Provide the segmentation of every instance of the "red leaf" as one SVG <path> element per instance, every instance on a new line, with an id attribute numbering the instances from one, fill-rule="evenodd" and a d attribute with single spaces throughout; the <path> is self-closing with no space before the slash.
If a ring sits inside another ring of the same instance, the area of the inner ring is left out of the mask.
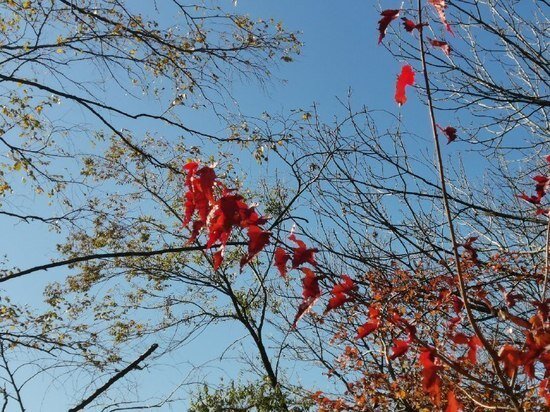
<path id="1" fill-rule="evenodd" d="M 499 286 L 499 288 L 502 293 L 507 307 L 511 308 L 515 306 L 518 300 L 520 300 L 518 301 L 524 300 L 525 296 L 522 294 L 512 292 L 514 291 L 506 292 L 506 291 L 503 286 Z"/>
<path id="2" fill-rule="evenodd" d="M 303 298 L 305 299 L 313 297 L 319 297 L 321 293 L 320 292 L 320 288 L 318 282 L 318 278 L 312 270 L 308 268 L 302 268 L 301 270 L 305 275 L 302 281 L 303 285 L 303 289 L 302 294 Z"/>
<path id="3" fill-rule="evenodd" d="M 333 287 L 332 292 L 334 294 L 343 293 L 347 294 L 351 294 L 353 291 L 357 289 L 357 287 L 354 281 L 349 276 L 344 274 L 345 275 L 342 275 L 343 282 L 337 284 Z"/>
<path id="4" fill-rule="evenodd" d="M 477 249 L 472 246 L 473 242 L 474 242 L 479 238 L 477 237 L 469 237 L 466 241 L 465 243 L 458 245 L 463 247 L 466 251 L 468 256 L 472 261 L 473 263 L 478 264 L 479 264 Z"/>
<path id="5" fill-rule="evenodd" d="M 415 29 L 421 31 L 423 26 L 428 26 L 428 24 L 426 23 L 418 24 L 404 17 L 402 19 L 405 30 L 410 33 L 414 31 Z"/>
<path id="6" fill-rule="evenodd" d="M 515 196 L 517 197 L 528 202 L 536 205 L 540 204 L 541 198 L 541 197 L 533 195 L 534 196 L 527 196 L 527 195 L 523 193 Z"/>
<path id="7" fill-rule="evenodd" d="M 406 86 L 412 86 L 414 83 L 415 73 L 410 65 L 403 66 L 400 74 L 397 79 L 396 87 L 395 100 L 400 106 L 404 104 L 407 100 L 406 96 L 405 91 Z"/>
<path id="8" fill-rule="evenodd" d="M 447 7 L 445 0 L 429 0 L 429 2 L 435 9 L 438 14 L 441 21 L 445 26 L 447 31 L 451 34 L 454 35 L 454 33 L 451 27 L 446 18 L 445 11 Z"/>
<path id="9" fill-rule="evenodd" d="M 379 25 L 378 29 L 380 33 L 379 35 L 378 44 L 380 44 L 385 36 L 388 25 L 395 19 L 399 16 L 399 14 L 400 10 L 395 10 L 390 9 L 382 11 L 381 16 L 383 17 L 378 21 Z"/>
<path id="10" fill-rule="evenodd" d="M 544 197 L 547 192 L 550 188 L 550 177 L 546 176 L 538 175 L 532 178 L 537 182 L 535 188 L 537 194 L 540 198 Z"/>
<path id="11" fill-rule="evenodd" d="M 223 246 L 227 242 L 234 227 L 238 227 L 245 228 L 253 226 L 257 226 L 265 223 L 266 219 L 259 216 L 253 207 L 249 207 L 243 200 L 242 196 L 226 192 L 214 205 L 207 219 L 207 225 L 209 229 L 209 237 L 207 245 L 209 247 L 219 241 Z"/>
<path id="12" fill-rule="evenodd" d="M 318 278 L 311 269 L 307 268 L 303 268 L 301 269 L 305 276 L 302 281 L 303 286 L 302 297 L 303 295 L 303 300 L 298 309 L 297 313 L 293 322 L 292 329 L 296 328 L 297 323 L 306 313 L 310 311 L 313 306 L 319 298 L 321 294 L 318 282 Z"/>
<path id="13" fill-rule="evenodd" d="M 469 339 L 468 344 L 469 348 L 467 356 L 468 360 L 473 364 L 477 364 L 477 352 L 478 348 L 482 346 L 482 342 L 481 341 L 478 337 L 474 335 Z"/>
<path id="14" fill-rule="evenodd" d="M 460 314 L 464 306 L 462 301 L 461 298 L 453 294 L 452 299 L 453 308 L 456 314 Z"/>
<path id="15" fill-rule="evenodd" d="M 270 243 L 271 232 L 266 231 L 255 225 L 253 225 L 248 228 L 249 243 L 248 241 L 248 254 L 244 256 L 241 260 L 240 264 L 241 268 L 248 263 L 260 252 L 264 249 L 266 245 Z"/>
<path id="16" fill-rule="evenodd" d="M 337 293 L 330 298 L 327 306 L 324 312 L 324 314 L 325 314 L 330 311 L 330 310 L 335 309 L 343 305 L 347 302 L 351 300 L 351 298 L 347 295 L 343 293 Z"/>
<path id="17" fill-rule="evenodd" d="M 455 128 L 450 126 L 448 126 L 445 128 L 443 128 L 439 125 L 436 126 L 446 135 L 448 141 L 447 144 L 448 144 L 454 141 L 457 137 L 456 132 L 457 132 Z"/>
<path id="18" fill-rule="evenodd" d="M 380 320 L 378 319 L 371 319 L 362 325 L 358 327 L 356 339 L 361 339 L 367 336 L 371 333 L 378 329 L 380 325 Z"/>
<path id="19" fill-rule="evenodd" d="M 410 342 L 402 340 L 396 339 L 392 342 L 395 344 L 391 347 L 393 353 L 390 357 L 390 359 L 394 359 L 403 355 L 409 350 L 409 343 Z"/>
<path id="20" fill-rule="evenodd" d="M 358 328 L 357 333 L 356 339 L 361 339 L 365 337 L 374 331 L 379 327 L 381 322 L 379 317 L 380 315 L 380 311 L 378 307 L 371 305 L 368 310 L 369 314 L 369 321 L 365 322 L 363 325 Z"/>
<path id="21" fill-rule="evenodd" d="M 428 38 L 429 41 L 432 46 L 440 48 L 448 57 L 450 55 L 451 49 L 450 45 L 445 41 L 442 41 Z"/>
<path id="22" fill-rule="evenodd" d="M 313 266 L 317 265 L 314 255 L 319 249 L 313 248 L 307 248 L 306 244 L 302 241 L 296 238 L 297 237 L 293 234 L 289 236 L 289 239 L 298 245 L 298 247 L 293 249 L 292 268 L 294 269 L 303 264 L 307 263 Z"/>
<path id="23" fill-rule="evenodd" d="M 461 402 L 458 401 L 455 395 L 454 391 L 449 391 L 447 396 L 448 404 L 447 402 L 447 407 L 445 412 L 459 412 L 463 410 L 463 406 Z"/>
<path id="24" fill-rule="evenodd" d="M 456 344 L 458 345 L 462 344 L 463 345 L 468 344 L 469 340 L 469 338 L 463 333 L 459 332 L 454 335 L 451 336 L 451 340 Z"/>
<path id="25" fill-rule="evenodd" d="M 546 176 L 538 175 L 532 178 L 536 181 L 535 190 L 537 195 L 528 196 L 525 194 L 517 195 L 517 197 L 522 199 L 528 202 L 536 205 L 540 204 L 542 199 L 550 190 L 550 177 Z M 537 215 L 541 214 L 545 214 L 548 212 L 544 209 L 540 208 L 537 211 Z"/>
<path id="26" fill-rule="evenodd" d="M 274 256 L 275 265 L 279 271 L 280 275 L 284 278 L 286 278 L 287 274 L 287 263 L 290 258 L 290 255 L 283 249 L 279 247 L 275 250 L 275 258 Z"/>
<path id="27" fill-rule="evenodd" d="M 506 374 L 510 377 L 512 377 L 519 366 L 523 364 L 524 360 L 524 354 L 519 350 L 508 344 L 506 344 L 500 349 L 499 354 L 499 359 L 504 365 L 504 370 Z"/>
<path id="28" fill-rule="evenodd" d="M 199 168 L 199 162 L 188 162 L 184 167 L 186 175 L 185 185 L 188 191 L 185 196 L 185 212 L 183 225 L 187 225 L 190 221 L 195 211 L 199 213 L 199 218 L 202 222 L 206 222 L 207 217 L 214 202 L 213 188 L 216 178 L 215 170 L 207 166 Z"/>
<path id="29" fill-rule="evenodd" d="M 441 401 L 441 379 L 437 373 L 441 368 L 441 367 L 435 364 L 435 356 L 433 350 L 429 348 L 421 348 L 420 361 L 423 368 L 422 373 L 423 378 L 422 382 L 424 391 L 429 394 L 435 404 L 439 405 Z"/>

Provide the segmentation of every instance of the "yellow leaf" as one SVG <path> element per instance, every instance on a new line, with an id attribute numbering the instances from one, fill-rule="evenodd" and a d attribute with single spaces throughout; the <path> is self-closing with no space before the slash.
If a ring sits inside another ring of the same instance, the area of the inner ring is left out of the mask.
<path id="1" fill-rule="evenodd" d="M 22 166 L 23 166 L 22 162 L 18 161 L 13 165 L 13 169 L 17 171 L 21 170 Z"/>

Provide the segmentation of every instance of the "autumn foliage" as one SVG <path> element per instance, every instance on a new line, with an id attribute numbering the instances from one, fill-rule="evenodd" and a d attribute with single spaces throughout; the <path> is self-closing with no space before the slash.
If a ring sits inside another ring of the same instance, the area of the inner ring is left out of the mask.
<path id="1" fill-rule="evenodd" d="M 190 241 L 196 241 L 201 231 L 206 233 L 208 247 L 217 247 L 213 262 L 216 270 L 223 261 L 223 253 L 235 231 L 246 233 L 248 251 L 240 260 L 241 268 L 263 252 L 267 253 L 285 283 L 291 270 L 301 273 L 301 300 L 289 329 L 298 329 L 299 321 L 313 310 L 319 300 L 327 301 L 322 314 L 315 314 L 314 319 L 333 331 L 332 344 L 344 348 L 328 376 L 346 377 L 347 392 L 339 397 L 316 392 L 313 397 L 320 409 L 328 411 L 357 411 L 386 410 L 398 404 L 408 410 L 442 410 L 454 412 L 476 408 L 525 410 L 538 410 L 550 405 L 550 299 L 545 297 L 549 266 L 533 267 L 526 256 L 519 252 L 483 252 L 477 235 L 453 240 L 454 257 L 420 260 L 410 267 L 403 267 L 395 262 L 383 269 L 373 269 L 353 277 L 346 274 L 332 275 L 322 269 L 316 257 L 320 250 L 309 246 L 293 232 L 285 239 L 276 239 L 264 226 L 267 222 L 234 190 L 226 188 L 217 178 L 212 168 L 191 162 L 186 165 L 185 224 L 192 224 Z M 550 175 L 545 171 L 534 176 L 533 194 L 518 193 L 517 197 L 535 207 L 534 214 L 548 216 L 549 212 L 542 203 L 550 188 Z M 406 88 L 415 85 L 415 70 L 411 64 L 403 64 L 396 83 L 395 100 L 400 107 L 407 102 Z M 385 37 L 389 25 L 402 14 L 401 10 L 389 9 L 383 11 L 378 22 L 379 44 Z M 448 34 L 455 35 L 446 15 L 446 1 L 428 0 Z M 429 23 L 403 16 L 403 30 L 424 39 L 421 33 Z M 433 121 L 434 134 L 441 132 L 449 143 L 457 141 L 457 129 L 452 126 L 441 126 Z M 427 43 L 450 57 L 451 48 L 447 40 L 427 39 Z M 272 252 L 266 249 L 271 243 L 276 246 Z"/>

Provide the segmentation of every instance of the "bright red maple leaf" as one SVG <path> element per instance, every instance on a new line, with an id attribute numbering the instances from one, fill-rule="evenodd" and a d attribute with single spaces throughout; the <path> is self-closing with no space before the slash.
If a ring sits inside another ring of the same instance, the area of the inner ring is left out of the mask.
<path id="1" fill-rule="evenodd" d="M 380 320 L 378 319 L 371 319 L 362 325 L 358 327 L 357 332 L 356 339 L 361 339 L 367 336 L 371 333 L 378 329 L 380 325 Z"/>
<path id="2" fill-rule="evenodd" d="M 248 226 L 248 235 L 249 239 L 248 246 L 248 251 L 247 255 L 243 256 L 240 263 L 241 268 L 248 263 L 260 252 L 264 249 L 266 245 L 270 243 L 271 232 L 266 231 L 255 225 Z"/>
<path id="3" fill-rule="evenodd" d="M 500 360 L 504 365 L 504 372 L 510 377 L 514 376 L 514 374 L 518 367 L 524 363 L 524 353 L 520 350 L 512 346 L 513 345 L 505 344 L 500 350 L 498 354 Z"/>
<path id="4" fill-rule="evenodd" d="M 472 364 L 477 364 L 477 352 L 478 348 L 482 346 L 480 339 L 474 335 L 470 337 L 461 332 L 455 334 L 450 336 L 451 340 L 458 345 L 468 345 L 469 348 L 466 357 Z"/>
<path id="5" fill-rule="evenodd" d="M 429 348 L 422 348 L 419 359 L 422 366 L 422 381 L 423 389 L 431 398 L 435 405 L 439 405 L 441 402 L 441 386 L 442 382 L 440 377 L 438 376 L 438 372 L 441 368 L 441 366 L 437 365 L 433 349 Z"/>
<path id="6" fill-rule="evenodd" d="M 198 213 L 200 221 L 205 223 L 211 208 L 214 201 L 213 187 L 216 179 L 215 171 L 211 167 L 205 166 L 199 169 L 199 163 L 191 161 L 186 164 L 183 168 L 186 173 L 185 185 L 187 189 L 185 196 L 185 207 L 184 220 L 183 224 L 187 225 L 191 220 L 195 211 Z"/>
<path id="7" fill-rule="evenodd" d="M 287 263 L 290 259 L 291 257 L 285 250 L 280 247 L 277 247 L 275 251 L 274 259 L 274 263 L 278 270 L 280 274 L 283 278 L 286 278 L 287 274 Z"/>
<path id="8" fill-rule="evenodd" d="M 391 349 L 392 350 L 392 354 L 390 357 L 392 360 L 405 354 L 409 349 L 410 345 L 408 341 L 397 339 L 393 340 L 393 345 Z"/>
<path id="9" fill-rule="evenodd" d="M 437 39 L 432 39 L 428 38 L 429 41 L 432 46 L 435 47 L 439 48 L 448 56 L 449 56 L 451 52 L 451 48 L 449 44 L 445 41 L 435 40 Z"/>
<path id="10" fill-rule="evenodd" d="M 303 298 L 302 302 L 299 306 L 292 325 L 292 329 L 296 328 L 297 322 L 310 310 L 320 297 L 321 293 L 318 281 L 318 278 L 312 270 L 308 268 L 302 268 L 301 270 L 305 275 L 302 281 L 303 288 L 302 293 Z"/>
<path id="11" fill-rule="evenodd" d="M 407 101 L 405 89 L 406 89 L 406 86 L 411 86 L 414 84 L 415 74 L 411 65 L 404 65 L 397 79 L 395 97 L 395 101 L 401 106 Z"/>
<path id="12" fill-rule="evenodd" d="M 399 16 L 400 10 L 389 9 L 385 10 L 381 13 L 382 18 L 378 21 L 379 25 L 378 29 L 380 34 L 379 35 L 378 44 L 380 44 L 385 36 L 387 28 L 391 22 Z"/>
<path id="13" fill-rule="evenodd" d="M 356 339 L 361 339 L 365 337 L 371 333 L 379 328 L 381 322 L 379 317 L 380 315 L 380 310 L 376 306 L 372 305 L 369 308 L 369 320 L 362 325 L 358 327 Z"/>
<path id="14" fill-rule="evenodd" d="M 315 248 L 308 248 L 305 243 L 301 240 L 297 239 L 295 235 L 291 234 L 288 238 L 299 246 L 293 249 L 292 268 L 294 269 L 303 264 L 307 263 L 313 266 L 317 265 L 314 255 L 319 250 Z"/>
<path id="15" fill-rule="evenodd" d="M 445 26 L 447 31 L 451 34 L 454 35 L 454 33 L 451 27 L 446 18 L 445 10 L 447 7 L 446 1 L 444 0 L 429 0 L 429 2 L 435 9 L 441 21 Z"/>

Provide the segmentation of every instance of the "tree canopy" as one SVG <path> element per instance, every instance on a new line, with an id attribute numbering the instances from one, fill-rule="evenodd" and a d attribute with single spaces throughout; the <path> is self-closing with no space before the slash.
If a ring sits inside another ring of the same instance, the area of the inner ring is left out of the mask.
<path id="1" fill-rule="evenodd" d="M 396 74 L 388 89 L 392 106 L 381 106 L 382 97 L 358 103 L 351 92 L 327 108 L 255 107 L 251 114 L 239 111 L 239 87 L 269 87 L 279 66 L 293 62 L 304 46 L 299 33 L 268 17 L 251 17 L 244 6 L 214 2 L 90 0 L 8 0 L 0 4 L 1 110 L 0 218 L 8 233 L 30 224 L 37 236 L 53 236 L 55 248 L 46 261 L 7 254 L 2 261 L 0 368 L 4 410 L 29 410 L 28 401 L 39 389 L 44 400 L 65 387 L 64 402 L 71 411 L 156 409 L 291 411 L 545 410 L 550 403 L 550 336 L 548 284 L 550 269 L 550 179 L 547 14 L 546 1 L 406 1 L 400 6 L 383 1 L 365 17 L 365 38 L 352 39 L 366 53 L 375 46 L 388 54 L 386 71 Z M 16 285 L 37 278 L 27 296 Z"/>

